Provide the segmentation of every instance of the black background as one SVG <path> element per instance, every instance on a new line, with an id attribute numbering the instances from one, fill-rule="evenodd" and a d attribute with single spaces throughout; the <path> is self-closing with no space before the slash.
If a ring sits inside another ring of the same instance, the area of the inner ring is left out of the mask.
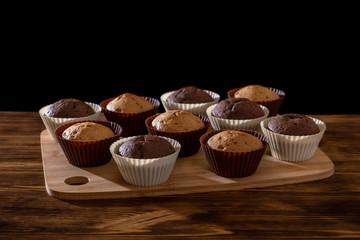
<path id="1" fill-rule="evenodd" d="M 132 60 L 112 58 L 104 59 L 102 55 L 93 56 L 84 52 L 78 55 L 57 53 L 57 57 L 52 56 L 45 59 L 34 59 L 28 56 L 11 68 L 10 74 L 4 75 L 4 80 L 8 83 L 2 87 L 1 102 L 1 111 L 37 111 L 42 107 L 63 98 L 76 98 L 86 101 L 98 103 L 108 98 L 117 96 L 125 92 L 152 97 L 159 99 L 161 94 L 189 85 L 193 85 L 219 93 L 222 99 L 227 98 L 227 91 L 233 88 L 245 86 L 251 84 L 258 84 L 283 90 L 286 94 L 283 104 L 280 109 L 279 113 L 325 114 L 351 114 L 360 113 L 358 105 L 358 79 L 347 70 L 349 66 L 337 65 L 324 57 L 309 57 L 302 55 L 300 60 L 293 57 L 274 59 L 272 54 L 265 58 L 259 59 L 255 57 L 247 59 L 227 58 L 221 55 L 213 56 L 204 52 L 197 56 L 187 57 L 182 54 L 155 58 L 156 52 L 148 53 L 145 57 L 141 55 L 132 56 Z"/>
<path id="2" fill-rule="evenodd" d="M 160 99 L 161 94 L 188 85 L 193 85 L 219 93 L 222 99 L 227 98 L 227 91 L 233 88 L 245 86 L 249 84 L 258 84 L 283 90 L 286 94 L 283 104 L 280 109 L 280 113 L 293 112 L 307 114 L 345 114 L 359 113 L 356 94 L 357 86 L 352 83 L 337 80 L 333 78 L 329 79 L 318 77 L 309 77 L 307 73 L 303 74 L 286 74 L 282 71 L 278 72 L 268 72 L 260 76 L 256 73 L 247 75 L 231 73 L 227 70 L 212 69 L 210 66 L 188 72 L 181 69 L 161 69 L 164 65 L 156 69 L 142 69 L 147 74 L 140 74 L 129 71 L 125 76 L 121 73 L 116 74 L 104 71 L 95 72 L 90 69 L 84 69 L 77 72 L 69 72 L 62 70 L 57 77 L 53 76 L 39 77 L 40 81 L 20 82 L 15 81 L 4 89 L 6 93 L 13 90 L 13 95 L 2 95 L 2 105 L 1 110 L 18 111 L 38 111 L 41 107 L 54 102 L 62 98 L 76 98 L 90 102 L 99 103 L 103 100 L 128 92 L 143 96 L 147 96 Z M 85 74 L 86 70 L 92 73 Z M 18 91 L 19 87 L 23 91 Z"/>
<path id="3" fill-rule="evenodd" d="M 75 98 L 95 103 L 127 92 L 159 99 L 161 94 L 188 85 L 193 85 L 219 93 L 224 100 L 229 89 L 254 84 L 258 84 L 283 90 L 287 94 L 279 113 L 328 114 L 351 114 L 360 113 L 358 105 L 358 58 L 357 35 L 349 23 L 354 19 L 350 16 L 340 18 L 313 19 L 308 22 L 295 19 L 273 19 L 269 22 L 264 21 L 257 25 L 237 24 L 231 25 L 219 23 L 215 21 L 190 23 L 178 21 L 169 23 L 160 19 L 156 21 L 140 21 L 131 26 L 120 22 L 109 25 L 90 20 L 84 21 L 66 22 L 60 20 L 35 18 L 12 20 L 12 24 L 3 30 L 2 65 L 2 92 L 0 96 L 0 111 L 37 111 L 42 107 L 63 98 Z"/>

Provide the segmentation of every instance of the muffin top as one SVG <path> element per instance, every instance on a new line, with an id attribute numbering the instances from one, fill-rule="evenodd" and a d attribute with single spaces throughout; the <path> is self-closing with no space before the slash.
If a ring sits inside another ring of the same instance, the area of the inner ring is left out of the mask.
<path id="1" fill-rule="evenodd" d="M 97 141 L 112 137 L 115 135 L 113 131 L 109 128 L 101 124 L 96 123 L 92 122 L 80 122 L 82 123 L 77 123 L 67 128 L 62 134 L 62 136 L 64 139 L 76 141 Z"/>
<path id="2" fill-rule="evenodd" d="M 46 112 L 45 111 L 45 116 L 49 117 L 62 118 L 73 118 L 84 117 L 89 116 L 95 113 L 94 109 L 91 106 L 80 100 L 71 98 L 67 98 L 69 99 L 62 99 L 50 105 Z"/>
<path id="3" fill-rule="evenodd" d="M 276 100 L 280 98 L 276 93 L 272 91 L 268 88 L 260 85 L 251 85 L 244 87 L 234 93 L 234 97 L 237 98 L 246 98 L 252 101 L 258 102 L 261 101 L 271 101 Z"/>
<path id="4" fill-rule="evenodd" d="M 173 132 L 185 132 L 197 130 L 202 128 L 206 126 L 205 125 L 200 118 L 189 112 L 181 110 L 172 110 L 159 114 L 152 122 L 152 126 L 156 128 L 156 129 L 160 131 Z"/>
<path id="5" fill-rule="evenodd" d="M 278 115 L 268 122 L 268 126 L 269 130 L 273 131 L 273 132 L 286 135 L 301 136 L 310 135 L 315 134 L 320 132 L 320 131 L 316 123 L 310 118 L 304 115 L 291 113 L 293 114 L 288 114 Z"/>
<path id="6" fill-rule="evenodd" d="M 164 157 L 169 155 L 175 152 L 174 148 L 169 141 L 161 137 L 154 135 L 141 135 L 133 138 L 127 141 L 119 147 L 119 155 L 130 158 L 147 159 Z"/>
<path id="7" fill-rule="evenodd" d="M 193 103 L 203 103 L 210 102 L 214 100 L 210 95 L 203 90 L 198 88 L 194 86 L 188 86 L 179 89 L 175 91 L 170 95 L 169 94 L 168 98 L 165 100 L 170 103 L 188 103 L 192 104 Z"/>
<path id="8" fill-rule="evenodd" d="M 261 108 L 259 104 L 248 99 L 244 98 L 228 98 L 218 103 L 214 108 L 211 114 L 215 117 L 225 119 L 237 119 L 241 120 L 246 119 L 253 119 L 258 118 L 264 116 L 264 112 Z"/>
<path id="9" fill-rule="evenodd" d="M 263 147 L 261 140 L 254 136 L 250 134 L 241 131 L 231 130 L 226 130 L 218 133 L 209 138 L 207 142 L 208 146 L 216 150 L 228 152 L 248 152 L 252 151 L 257 150 Z"/>
<path id="10" fill-rule="evenodd" d="M 107 104 L 106 108 L 111 111 L 113 111 L 121 113 L 138 113 L 147 111 L 153 109 L 154 107 L 152 103 L 139 96 L 132 94 L 128 93 L 124 93 L 115 98 Z"/>

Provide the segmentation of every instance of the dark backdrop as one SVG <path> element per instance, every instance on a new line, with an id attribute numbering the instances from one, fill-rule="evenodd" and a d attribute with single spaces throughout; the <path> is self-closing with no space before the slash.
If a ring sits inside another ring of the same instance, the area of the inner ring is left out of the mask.
<path id="1" fill-rule="evenodd" d="M 79 26 L 71 22 L 66 24 L 62 21 L 48 22 L 43 19 L 35 21 L 31 18 L 14 23 L 4 30 L 2 49 L 0 111 L 37 111 L 43 106 L 64 98 L 70 97 L 97 103 L 103 100 L 127 92 L 157 98 L 163 93 L 188 85 L 193 85 L 220 93 L 222 99 L 226 98 L 226 92 L 230 89 L 251 84 L 258 84 L 283 90 L 287 93 L 279 113 L 294 112 L 308 114 L 345 114 L 359 113 L 357 83 L 359 79 L 357 60 L 358 56 L 358 44 L 356 32 L 350 27 L 351 19 L 340 25 L 338 19 L 326 18 L 326 22 L 321 21 L 305 23 L 299 20 L 288 23 L 285 19 L 281 19 L 274 25 L 263 22 L 254 28 L 250 26 L 245 27 L 207 24 L 190 28 L 183 28 L 183 24 L 178 22 L 176 26 L 154 25 L 143 22 L 131 27 L 123 24 L 112 28 L 105 25 L 93 25 L 89 23 Z"/>
<path id="2" fill-rule="evenodd" d="M 279 112 L 284 113 L 291 112 L 307 114 L 345 114 L 360 113 L 357 104 L 357 85 L 350 82 L 351 76 L 341 75 L 330 68 L 311 69 L 286 65 L 282 65 L 275 68 L 260 66 L 249 68 L 235 64 L 220 67 L 215 63 L 201 66 L 196 64 L 190 66 L 185 64 L 176 66 L 166 63 L 160 63 L 156 65 L 139 64 L 129 65 L 112 65 L 100 67 L 95 65 L 83 66 L 53 66 L 49 64 L 23 69 L 26 73 L 14 73 L 15 77 L 5 86 L 3 84 L 3 93 L 1 97 L 1 111 L 38 111 L 41 107 L 54 102 L 62 98 L 75 98 L 96 103 L 111 97 L 127 92 L 159 99 L 161 94 L 188 85 L 193 85 L 219 93 L 222 99 L 226 98 L 227 91 L 233 88 L 245 86 L 251 84 L 259 84 L 280 89 L 286 92 L 286 96 Z"/>

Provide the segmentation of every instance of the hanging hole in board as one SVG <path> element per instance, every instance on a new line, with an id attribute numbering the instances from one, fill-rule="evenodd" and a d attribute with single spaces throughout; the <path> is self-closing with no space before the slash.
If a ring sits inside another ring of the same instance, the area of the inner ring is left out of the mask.
<path id="1" fill-rule="evenodd" d="M 81 176 L 73 176 L 75 177 L 70 177 L 64 180 L 65 183 L 69 185 L 83 185 L 89 182 L 89 179 L 87 177 Z"/>

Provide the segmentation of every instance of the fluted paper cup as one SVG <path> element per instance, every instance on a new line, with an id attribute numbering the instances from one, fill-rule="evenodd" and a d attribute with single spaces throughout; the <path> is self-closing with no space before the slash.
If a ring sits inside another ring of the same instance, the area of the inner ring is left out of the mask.
<path id="1" fill-rule="evenodd" d="M 158 109 L 160 105 L 160 101 L 154 98 L 148 97 L 142 97 L 153 104 L 154 108 L 150 110 L 138 113 L 122 113 L 109 110 L 106 107 L 108 103 L 115 98 L 112 98 L 102 101 L 100 105 L 105 116 L 107 120 L 120 124 L 122 126 L 123 130 L 122 136 L 124 137 L 138 135 L 147 134 L 147 129 L 145 123 L 146 118 L 157 113 Z"/>
<path id="2" fill-rule="evenodd" d="M 136 136 L 131 137 L 123 138 L 113 143 L 110 147 L 110 151 L 124 180 L 129 184 L 137 186 L 153 186 L 161 184 L 167 181 L 171 173 L 181 148 L 180 143 L 175 140 L 170 138 L 162 137 L 171 143 L 171 145 L 175 148 L 175 152 L 170 155 L 158 158 L 146 159 L 141 159 L 124 157 L 119 154 L 119 149 L 122 144 Z"/>
<path id="3" fill-rule="evenodd" d="M 109 148 L 111 144 L 119 139 L 121 135 L 122 130 L 121 126 L 113 122 L 103 121 L 94 121 L 87 120 L 81 121 L 72 122 L 61 125 L 55 130 L 55 134 L 66 157 L 70 164 L 79 167 L 93 167 L 103 165 L 111 160 L 111 154 Z M 109 128 L 116 134 L 112 137 L 96 141 L 79 141 L 69 140 L 62 137 L 62 133 L 69 127 L 77 123 L 81 123 L 82 122 L 92 122 L 104 125 L 104 126 Z"/>
<path id="4" fill-rule="evenodd" d="M 170 103 L 165 100 L 175 91 L 168 92 L 161 95 L 160 99 L 166 111 L 175 110 L 183 110 L 196 114 L 206 115 L 206 109 L 210 106 L 217 103 L 220 99 L 220 95 L 214 92 L 207 90 L 203 90 L 207 93 L 213 98 L 213 101 L 204 103 L 192 103 L 194 104 L 188 103 Z"/>
<path id="5" fill-rule="evenodd" d="M 259 106 L 263 109 L 264 113 L 264 116 L 258 118 L 252 119 L 246 119 L 242 120 L 236 119 L 224 119 L 212 116 L 212 112 L 216 105 L 216 103 L 208 108 L 206 112 L 212 126 L 214 130 L 233 129 L 240 129 L 258 131 L 260 130 L 260 122 L 265 119 L 266 119 L 269 113 L 269 111 L 265 106 L 261 105 Z"/>
<path id="6" fill-rule="evenodd" d="M 284 99 L 285 95 L 286 95 L 284 91 L 277 89 L 269 87 L 269 89 L 277 94 L 280 98 L 276 100 L 270 101 L 254 101 L 257 103 L 261 105 L 266 106 L 269 110 L 269 117 L 278 115 L 278 111 Z M 227 94 L 229 98 L 234 98 L 234 94 L 239 90 L 242 88 L 235 88 L 230 90 L 229 90 Z"/>
<path id="7" fill-rule="evenodd" d="M 200 138 L 200 142 L 206 158 L 211 169 L 215 174 L 223 177 L 232 178 L 240 178 L 249 176 L 255 173 L 258 167 L 266 149 L 267 145 L 267 138 L 262 134 L 255 131 L 245 130 L 233 130 L 236 131 L 241 131 L 252 135 L 260 139 L 263 144 L 262 148 L 253 151 L 247 152 L 227 152 L 214 149 L 210 147 L 207 143 L 208 139 L 209 139 L 216 134 L 221 132 L 225 130 L 206 133 Z"/>
<path id="8" fill-rule="evenodd" d="M 181 150 L 179 154 L 179 157 L 185 157 L 193 155 L 197 153 L 200 147 L 199 138 L 205 133 L 206 133 L 210 125 L 209 119 L 205 116 L 201 115 L 195 115 L 198 117 L 202 120 L 205 126 L 202 128 L 196 130 L 183 132 L 174 132 L 160 131 L 156 129 L 156 128 L 152 126 L 152 121 L 160 114 L 156 114 L 146 119 L 145 123 L 149 133 L 152 135 L 155 135 L 162 136 L 174 139 L 178 141 L 181 145 Z"/>
<path id="9" fill-rule="evenodd" d="M 326 129 L 325 123 L 318 119 L 310 117 L 317 125 L 319 128 L 320 132 L 316 134 L 310 135 L 300 136 L 296 136 L 286 135 L 275 133 L 268 129 L 268 123 L 275 117 L 271 117 L 262 121 L 260 124 L 262 130 L 264 134 L 269 140 L 269 144 L 271 155 L 276 158 L 280 160 L 291 162 L 298 162 L 307 160 L 311 158 L 314 154 L 319 144 Z"/>
<path id="10" fill-rule="evenodd" d="M 101 107 L 97 104 L 88 102 L 84 102 L 87 104 L 91 106 L 95 112 L 94 114 L 88 116 L 76 118 L 65 118 L 47 117 L 45 114 L 48 109 L 51 105 L 52 104 L 43 107 L 39 110 L 39 114 L 44 124 L 50 135 L 54 141 L 57 141 L 57 138 L 54 132 L 55 132 L 56 128 L 63 124 L 72 122 L 76 121 L 91 120 L 98 120 L 100 116 L 101 112 Z"/>

